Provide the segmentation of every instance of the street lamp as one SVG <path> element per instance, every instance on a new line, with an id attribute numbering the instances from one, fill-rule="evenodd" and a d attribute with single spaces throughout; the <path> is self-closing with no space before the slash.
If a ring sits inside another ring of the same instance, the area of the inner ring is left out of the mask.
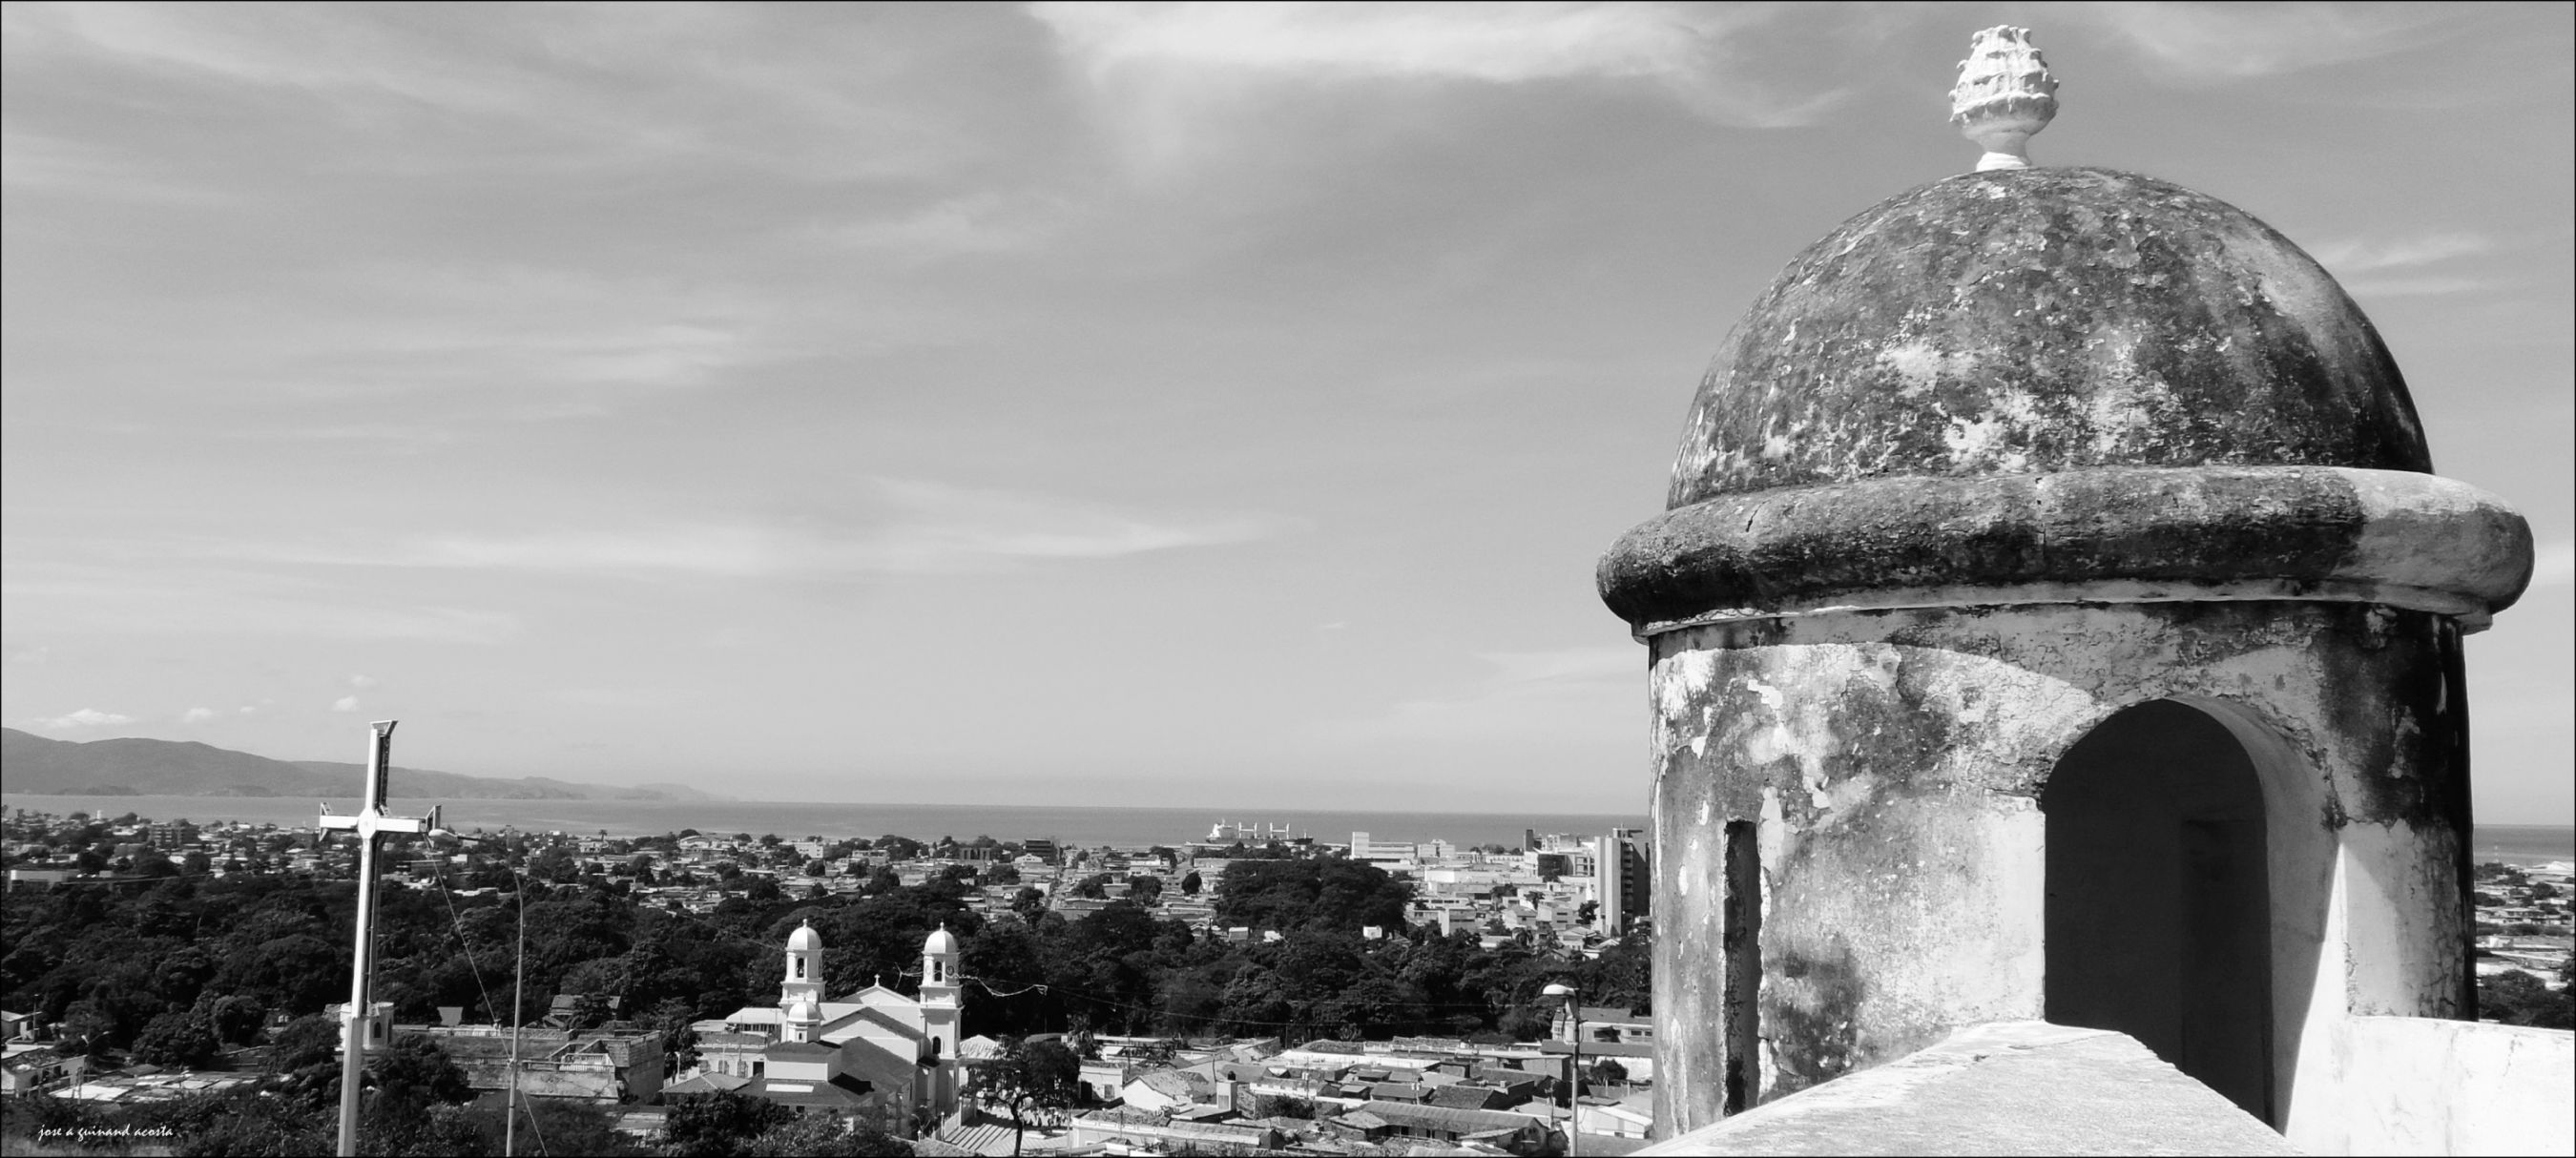
<path id="1" fill-rule="evenodd" d="M 1562 1003 L 1571 1021 L 1572 1048 L 1569 1060 L 1567 1088 L 1568 1104 L 1567 1158 L 1575 1158 L 1579 1153 L 1579 1090 L 1581 1030 L 1579 995 L 1577 990 L 1561 983 L 1548 983 L 1542 990 L 1543 995 Z"/>

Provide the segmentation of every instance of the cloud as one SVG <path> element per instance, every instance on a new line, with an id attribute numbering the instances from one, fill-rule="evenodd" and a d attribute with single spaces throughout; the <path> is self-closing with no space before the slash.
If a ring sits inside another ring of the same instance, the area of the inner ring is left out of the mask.
<path id="1" fill-rule="evenodd" d="M 1275 128 L 1276 118 L 1261 114 L 1261 91 L 1392 82 L 1500 85 L 1575 81 L 1647 87 L 1712 120 L 1752 128 L 1805 124 L 1840 93 L 1794 93 L 1752 80 L 1729 51 L 1735 33 L 1768 17 L 1768 9 L 1646 4 L 1536 3 L 1202 3 L 1156 4 L 1038 3 L 1030 6 L 1134 154 L 1149 164 L 1167 164 L 1227 138 Z"/>
<path id="2" fill-rule="evenodd" d="M 184 91 L 216 116 L 226 104 L 255 103 L 265 113 L 297 106 L 354 130 L 335 164 L 394 168 L 465 163 L 519 169 L 605 168 L 684 159 L 826 180 L 908 176 L 935 171 L 973 150 L 942 129 L 940 105 L 884 99 L 917 63 L 873 21 L 751 11 L 729 5 L 674 4 L 618 10 L 576 6 L 497 9 L 458 19 L 423 19 L 360 7 L 10 5 L 6 24 L 11 69 L 31 73 L 60 62 L 119 69 L 152 85 Z M 455 142 L 455 149 L 421 149 L 421 142 Z"/>
<path id="3" fill-rule="evenodd" d="M 2562 539 L 2540 544 L 2535 553 L 2535 564 L 2530 586 L 2534 588 L 2576 584 L 2576 541 Z"/>
<path id="4" fill-rule="evenodd" d="M 243 705 L 237 709 L 238 714 L 246 716 L 254 714 L 260 709 L 255 705 Z"/>
<path id="5" fill-rule="evenodd" d="M 2257 78 L 2390 54 L 2417 44 L 2427 28 L 2456 17 L 2433 6 L 2362 5 L 2307 3 L 2273 5 L 2182 3 L 2132 3 L 2073 6 L 2066 13 L 2108 25 L 2119 43 L 2142 55 L 2150 64 L 2175 77 L 2200 80 Z"/>
<path id="6" fill-rule="evenodd" d="M 1644 680 L 1645 652 L 1632 644 L 1547 650 L 1480 653 L 1475 657 L 1492 668 L 1483 678 L 1447 694 L 1397 702 L 1379 719 L 1324 730 L 1351 739 L 1423 739 L 1450 742 L 1509 737 L 1555 740 L 1632 727 Z"/>
<path id="7" fill-rule="evenodd" d="M 331 704 L 330 710 L 336 713 L 351 713 L 359 710 L 359 699 L 353 695 L 339 698 Z"/>
<path id="8" fill-rule="evenodd" d="M 22 649 L 10 655 L 10 662 L 30 664 L 42 664 L 50 658 L 51 650 L 49 646 L 38 646 L 33 648 Z"/>
<path id="9" fill-rule="evenodd" d="M 34 730 L 66 730 L 131 724 L 137 722 L 137 717 L 83 708 L 58 717 L 19 720 L 12 726 Z"/>
<path id="10" fill-rule="evenodd" d="M 211 204 L 223 198 L 173 181 L 142 160 L 99 145 L 59 138 L 13 127 L 0 130 L 0 182 L 14 194 L 68 193 L 91 199 L 102 195 L 120 200 L 158 204 Z"/>
<path id="11" fill-rule="evenodd" d="M 375 687 L 379 681 L 369 676 L 362 674 L 354 674 L 349 676 L 347 682 L 352 688 L 363 690 Z"/>
<path id="12" fill-rule="evenodd" d="M 869 574 L 951 574 L 1055 560 L 1104 559 L 1150 552 L 1245 542 L 1281 533 L 1294 525 L 1286 520 L 1245 515 L 1191 518 L 1143 514 L 1065 497 L 956 487 L 927 481 L 878 479 L 874 481 L 872 509 L 778 522 L 673 522 L 615 530 L 424 535 L 370 544 L 203 542 L 169 547 L 177 552 L 272 563 L 753 578 L 825 578 Z"/>
<path id="13" fill-rule="evenodd" d="M 945 199 L 903 215 L 876 218 L 825 228 L 820 235 L 829 244 L 916 258 L 1008 253 L 1027 250 L 1057 233 L 1070 212 L 1069 202 L 1056 198 L 1008 195 L 987 191 Z"/>
<path id="14" fill-rule="evenodd" d="M 2350 293 L 2375 297 L 2432 296 L 2480 291 L 2495 286 L 2494 279 L 2450 273 L 2429 272 L 2427 268 L 2495 252 L 2501 245 L 2492 237 L 2467 231 L 2434 231 L 2385 239 L 2344 239 L 2320 244 L 2310 252 Z"/>
<path id="15" fill-rule="evenodd" d="M 136 558 L 157 560 L 147 569 L 119 559 L 102 564 L 59 561 L 64 547 L 13 536 L 0 560 L 0 623 L 13 633 L 41 623 L 43 631 L 98 632 L 114 635 L 201 634 L 493 644 L 515 637 L 520 629 L 516 616 L 488 610 L 395 602 L 309 577 L 206 564 L 207 553 L 192 553 L 187 542 L 124 544 L 94 541 L 81 547 L 129 550 Z"/>
<path id="16" fill-rule="evenodd" d="M 2340 284 L 2352 295 L 2372 297 L 2434 296 L 2475 292 L 2492 288 L 2499 283 L 2491 279 L 2456 276 L 2424 276 L 2420 277 L 2368 277 L 2352 279 L 2339 279 Z"/>
<path id="17" fill-rule="evenodd" d="M 194 707 L 185 711 L 180 718 L 183 723 L 200 723 L 214 719 L 217 714 L 213 709 L 204 707 Z"/>
<path id="18" fill-rule="evenodd" d="M 2496 247 L 2495 240 L 2480 234 L 2456 231 L 2439 231 L 2382 240 L 2346 239 L 2322 244 L 2311 251 L 2311 256 L 2340 276 L 2415 268 L 2493 251 Z"/>

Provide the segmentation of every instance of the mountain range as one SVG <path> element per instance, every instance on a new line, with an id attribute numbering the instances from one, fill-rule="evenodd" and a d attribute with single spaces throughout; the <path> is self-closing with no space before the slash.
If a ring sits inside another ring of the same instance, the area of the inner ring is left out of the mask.
<path id="1" fill-rule="evenodd" d="M 13 793 L 81 795 L 283 796 L 348 797 L 359 795 L 364 768 L 356 763 L 278 760 L 200 743 L 125 737 L 85 742 L 52 740 L 15 729 L 0 728 L 0 776 Z M 541 777 L 500 779 L 397 766 L 393 769 L 402 797 L 440 799 L 580 799 L 662 801 L 701 801 L 721 798 L 684 785 L 661 783 L 625 787 L 569 782 Z"/>

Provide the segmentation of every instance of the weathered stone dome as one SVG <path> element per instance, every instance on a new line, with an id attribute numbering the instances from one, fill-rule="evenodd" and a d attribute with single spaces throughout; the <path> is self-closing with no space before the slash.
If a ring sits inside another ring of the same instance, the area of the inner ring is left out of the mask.
<path id="1" fill-rule="evenodd" d="M 1693 404 L 1664 514 L 1628 532 L 1600 563 L 1601 594 L 1641 637 L 1695 623 L 1860 609 L 2060 602 L 2292 599 L 2374 602 L 2458 616 L 2472 631 L 2517 597 L 2531 572 L 2531 533 L 2505 502 L 2435 475 L 2403 378 L 2368 319 L 2316 261 L 2251 215 L 2215 199 L 2151 178 L 2092 168 L 2028 168 L 1979 171 L 1924 185 L 1875 206 L 1800 253 L 1727 337 Z"/>
<path id="2" fill-rule="evenodd" d="M 1969 173 L 1915 188 L 1865 211 L 1798 255 L 1728 336 L 1699 391 L 1672 480 L 1671 507 L 1719 494 L 1898 475 L 1946 477 L 2049 472 L 2104 466 L 2311 465 L 2430 471 L 2424 440 L 2402 377 L 2367 318 L 2318 263 L 2255 217 L 2216 199 L 2148 177 L 2090 168 L 2028 168 Z"/>

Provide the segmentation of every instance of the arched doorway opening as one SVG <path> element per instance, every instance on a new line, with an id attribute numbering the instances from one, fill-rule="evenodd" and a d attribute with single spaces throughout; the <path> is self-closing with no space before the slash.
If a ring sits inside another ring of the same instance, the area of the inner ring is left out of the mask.
<path id="1" fill-rule="evenodd" d="M 2252 757 L 2219 720 L 2180 702 L 2156 701 L 2123 710 L 2084 736 L 2057 762 L 2040 800 L 2045 819 L 2045 1009 L 2050 1022 L 2126 1032 L 2168 1062 L 2268 1123 L 2275 1119 L 2269 874 L 2262 789 Z"/>

